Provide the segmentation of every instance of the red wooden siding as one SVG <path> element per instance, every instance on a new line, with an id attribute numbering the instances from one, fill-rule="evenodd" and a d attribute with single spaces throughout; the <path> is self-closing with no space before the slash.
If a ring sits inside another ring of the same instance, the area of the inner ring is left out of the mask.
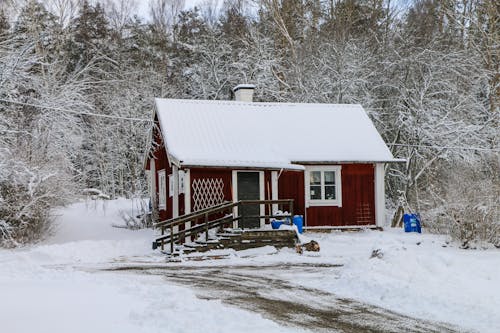
<path id="1" fill-rule="evenodd" d="M 278 179 L 278 199 L 294 199 L 294 214 L 299 215 L 305 215 L 305 202 L 304 171 L 283 171 Z"/>
<path id="2" fill-rule="evenodd" d="M 310 227 L 317 226 L 340 226 L 345 225 L 343 222 L 343 215 L 342 217 L 343 210 L 341 207 L 331 206 L 314 206 L 307 208 L 306 221 L 306 226 Z"/>
<path id="3" fill-rule="evenodd" d="M 158 171 L 165 169 L 166 181 L 166 191 L 167 189 L 166 198 L 166 210 L 159 210 L 159 219 L 160 221 L 172 218 L 172 197 L 169 197 L 168 191 L 169 187 L 169 179 L 168 175 L 172 173 L 169 163 L 165 148 L 164 148 L 161 135 L 155 131 L 154 136 L 157 149 L 153 153 L 155 160 L 155 166 L 156 174 L 154 175 L 155 179 L 156 188 L 157 194 L 157 201 L 159 197 L 158 192 Z"/>
<path id="4" fill-rule="evenodd" d="M 306 226 L 330 226 L 375 225 L 375 205 L 374 182 L 374 164 L 343 164 L 341 171 L 342 201 L 342 207 L 330 206 L 312 206 L 307 208 L 306 221 Z"/>
<path id="5" fill-rule="evenodd" d="M 348 164 L 342 166 L 342 177 L 343 215 L 344 225 L 364 225 L 375 224 L 375 211 L 374 164 Z"/>

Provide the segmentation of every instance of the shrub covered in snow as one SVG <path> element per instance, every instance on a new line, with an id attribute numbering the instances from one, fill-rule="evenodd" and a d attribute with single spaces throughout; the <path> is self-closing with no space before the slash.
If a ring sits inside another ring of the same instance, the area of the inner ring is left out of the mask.
<path id="1" fill-rule="evenodd" d="M 61 181 L 56 178 L 56 172 L 29 167 L 26 163 L 15 159 L 5 152 L 0 152 L 0 246 L 9 247 L 37 240 L 49 231 L 51 219 L 51 208 L 62 203 Z"/>
<path id="2" fill-rule="evenodd" d="M 493 160 L 492 163 L 479 168 L 463 165 L 457 165 L 454 172 L 449 174 L 447 181 L 448 186 L 443 196 L 438 198 L 442 203 L 434 209 L 425 212 L 425 220 L 430 222 L 426 224 L 433 231 L 440 233 L 447 233 L 454 239 L 460 242 L 463 248 L 468 248 L 479 242 L 486 242 L 500 248 L 500 166 Z"/>

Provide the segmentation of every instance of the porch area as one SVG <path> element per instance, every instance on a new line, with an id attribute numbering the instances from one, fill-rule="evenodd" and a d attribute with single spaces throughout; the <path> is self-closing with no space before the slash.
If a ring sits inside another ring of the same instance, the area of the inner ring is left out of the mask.
<path id="1" fill-rule="evenodd" d="M 294 214 L 294 199 L 283 199 L 281 200 L 241 200 L 234 202 L 226 202 L 188 214 L 155 223 L 154 228 L 160 230 L 160 236 L 153 241 L 152 248 L 161 250 L 168 254 L 172 255 L 197 251 L 201 252 L 214 249 L 223 249 L 228 248 L 240 250 L 270 245 L 277 248 L 286 247 L 294 247 L 298 240 L 294 229 L 273 230 L 269 224 L 272 219 L 288 219 L 292 221 Z M 261 227 L 255 228 L 247 228 L 248 225 L 256 225 L 251 221 L 258 221 Z M 285 212 L 280 214 L 272 213 L 274 206 Z"/>

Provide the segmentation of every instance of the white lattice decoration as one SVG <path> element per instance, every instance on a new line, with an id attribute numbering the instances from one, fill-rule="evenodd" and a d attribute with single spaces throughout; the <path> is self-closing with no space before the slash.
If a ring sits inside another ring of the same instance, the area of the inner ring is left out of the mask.
<path id="1" fill-rule="evenodd" d="M 224 186 L 223 180 L 220 178 L 208 178 L 206 179 L 195 179 L 192 184 L 192 195 L 194 204 L 193 211 L 197 211 L 206 208 L 222 203 L 224 200 L 224 194 L 223 190 Z"/>

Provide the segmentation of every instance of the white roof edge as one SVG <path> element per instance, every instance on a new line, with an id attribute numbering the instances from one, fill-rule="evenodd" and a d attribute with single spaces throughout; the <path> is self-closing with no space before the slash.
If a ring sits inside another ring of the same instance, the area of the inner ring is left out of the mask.
<path id="1" fill-rule="evenodd" d="M 223 161 L 219 162 L 215 161 L 181 161 L 180 166 L 188 168 L 189 167 L 202 167 L 225 168 L 230 168 L 261 169 L 273 169 L 277 170 L 281 169 L 294 170 L 303 170 L 306 168 L 302 165 L 296 164 L 276 163 L 256 162 L 250 163 L 246 163 L 235 161 L 234 163 Z"/>
<path id="2" fill-rule="evenodd" d="M 308 165 L 319 165 L 324 164 L 322 165 L 335 164 L 358 164 L 379 163 L 399 163 L 406 162 L 406 159 L 393 158 L 395 159 L 375 160 L 347 160 L 325 161 L 292 161 L 293 164 Z"/>
<path id="3" fill-rule="evenodd" d="M 306 165 L 323 165 L 346 164 L 359 164 L 382 163 L 401 163 L 407 161 L 404 159 L 393 159 L 389 160 L 381 160 L 359 161 L 294 161 L 289 164 L 259 162 L 249 163 L 244 163 L 235 161 L 234 163 L 212 161 L 208 162 L 202 161 L 188 161 L 172 162 L 175 164 L 179 163 L 179 166 L 186 167 L 208 167 L 231 168 L 240 168 L 271 169 L 304 170 Z"/>
<path id="4" fill-rule="evenodd" d="M 240 104 L 265 107 L 266 106 L 298 106 L 317 107 L 328 108 L 334 106 L 348 108 L 360 108 L 366 112 L 361 104 L 321 103 L 306 103 L 284 102 L 247 102 L 232 100 L 216 100 L 194 99 L 182 99 L 160 98 L 155 98 L 155 103 L 156 109 L 159 101 L 165 101 L 173 103 L 200 104 L 225 104 L 229 105 Z"/>

